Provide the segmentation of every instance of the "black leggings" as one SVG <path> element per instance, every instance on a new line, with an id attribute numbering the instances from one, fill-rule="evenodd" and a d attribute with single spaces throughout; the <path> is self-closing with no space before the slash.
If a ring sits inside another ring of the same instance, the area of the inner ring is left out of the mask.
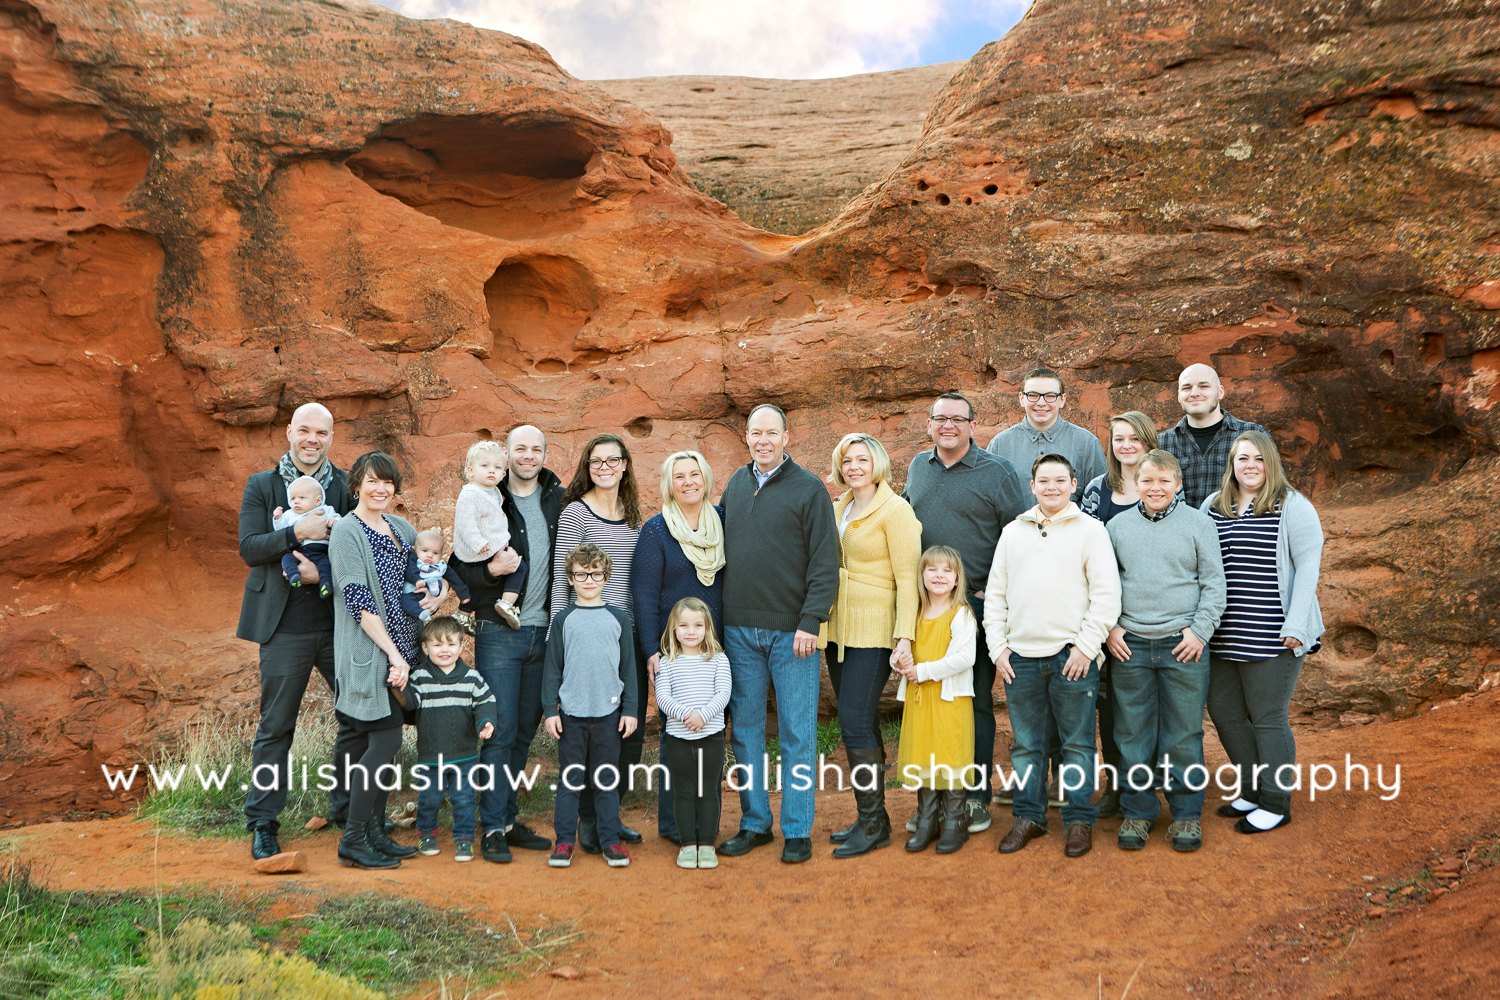
<path id="1" fill-rule="evenodd" d="M 377 769 L 393 763 L 402 743 L 402 727 L 396 727 L 361 734 L 368 738 L 365 748 L 357 763 L 364 771 L 354 768 L 350 776 L 350 800 L 348 821 L 351 825 L 365 822 L 374 814 L 384 815 L 390 791 L 379 789 L 376 779 Z M 357 744 L 351 753 L 358 751 Z"/>
<path id="2" fill-rule="evenodd" d="M 723 731 L 698 739 L 686 739 L 666 734 L 663 741 L 663 755 L 670 775 L 678 833 L 683 846 L 714 846 L 717 839 L 721 809 L 721 782 L 724 757 L 725 737 Z M 700 767 L 702 779 L 703 795 L 698 794 Z"/>

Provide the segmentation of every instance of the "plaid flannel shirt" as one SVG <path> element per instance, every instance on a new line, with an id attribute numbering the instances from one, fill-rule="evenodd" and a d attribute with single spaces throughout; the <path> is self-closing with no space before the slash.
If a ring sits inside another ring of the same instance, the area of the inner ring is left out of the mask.
<path id="1" fill-rule="evenodd" d="M 1220 488 L 1225 469 L 1229 461 L 1232 444 L 1242 431 L 1256 430 L 1269 434 L 1263 426 L 1235 418 L 1225 410 L 1218 432 L 1205 451 L 1200 451 L 1192 434 L 1185 416 L 1173 427 L 1161 433 L 1159 440 L 1160 447 L 1177 457 L 1183 469 L 1183 496 L 1194 509 L 1199 509 L 1205 499 Z"/>

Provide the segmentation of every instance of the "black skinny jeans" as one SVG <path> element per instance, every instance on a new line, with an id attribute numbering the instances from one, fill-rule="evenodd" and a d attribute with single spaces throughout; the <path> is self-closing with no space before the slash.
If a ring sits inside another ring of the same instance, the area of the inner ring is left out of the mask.
<path id="1" fill-rule="evenodd" d="M 842 647 L 843 661 L 839 662 L 840 647 L 830 643 L 824 651 L 830 678 L 836 694 L 841 733 L 845 749 L 876 749 L 882 746 L 879 730 L 879 701 L 892 670 L 889 662 L 892 649 Z"/>
<path id="2" fill-rule="evenodd" d="M 717 841 L 721 810 L 721 782 L 725 751 L 725 738 L 723 730 L 712 735 L 696 739 L 688 739 L 666 734 L 663 741 L 663 755 L 670 777 L 677 828 L 682 846 L 714 846 Z M 698 794 L 701 774 L 702 794 Z"/>

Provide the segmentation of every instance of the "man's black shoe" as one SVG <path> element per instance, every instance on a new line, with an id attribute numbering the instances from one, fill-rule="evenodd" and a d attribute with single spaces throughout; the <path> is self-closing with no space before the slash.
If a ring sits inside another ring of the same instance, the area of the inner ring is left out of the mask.
<path id="1" fill-rule="evenodd" d="M 577 844 L 578 848 L 589 854 L 602 854 L 603 848 L 599 839 L 597 820 L 586 820 L 580 819 L 577 828 Z"/>
<path id="2" fill-rule="evenodd" d="M 526 824 L 517 822 L 504 834 L 504 839 L 511 847 L 529 850 L 550 850 L 552 846 L 552 841 L 539 835 Z"/>
<path id="3" fill-rule="evenodd" d="M 269 858 L 282 853 L 277 840 L 276 829 L 271 823 L 265 822 L 256 825 L 252 831 L 252 855 L 254 859 L 259 860 Z"/>
<path id="4" fill-rule="evenodd" d="M 506 836 L 502 831 L 496 830 L 484 835 L 481 846 L 482 856 L 486 861 L 496 863 L 510 863 L 513 859 Z"/>
<path id="5" fill-rule="evenodd" d="M 623 842 L 630 844 L 638 844 L 643 842 L 643 835 L 632 828 L 621 824 L 621 838 Z"/>
<path id="6" fill-rule="evenodd" d="M 769 832 L 758 833 L 743 829 L 720 845 L 717 853 L 724 856 L 733 857 L 745 855 L 754 848 L 772 843 L 775 837 Z"/>
<path id="7" fill-rule="evenodd" d="M 808 861 L 812 855 L 811 842 L 810 838 L 789 838 L 785 840 L 781 859 L 783 863 L 796 864 Z"/>

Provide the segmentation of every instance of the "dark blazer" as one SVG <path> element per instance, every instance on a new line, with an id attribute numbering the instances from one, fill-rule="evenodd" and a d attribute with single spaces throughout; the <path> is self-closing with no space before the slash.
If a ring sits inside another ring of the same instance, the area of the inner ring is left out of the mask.
<path id="1" fill-rule="evenodd" d="M 246 581 L 237 633 L 238 638 L 258 643 L 268 642 L 280 621 L 291 589 L 280 569 L 281 558 L 296 548 L 295 528 L 274 529 L 273 512 L 276 507 L 288 508 L 287 487 L 276 468 L 250 476 L 245 488 L 239 518 L 239 554 L 250 569 Z M 335 467 L 331 483 L 325 493 L 325 500 L 341 516 L 354 509 L 348 493 L 345 471 Z"/>
<path id="2" fill-rule="evenodd" d="M 499 623 L 500 619 L 492 605 L 504 592 L 504 577 L 494 577 L 488 570 L 488 560 L 479 562 L 465 562 L 454 557 L 449 562 L 469 589 L 478 619 Z M 527 563 L 530 570 L 517 604 L 524 602 L 525 592 L 541 578 L 536 562 L 532 559 L 525 521 L 510 493 L 508 475 L 499 482 L 498 487 L 505 499 L 504 507 L 511 539 L 510 545 Z M 541 510 L 549 528 L 549 553 L 554 549 L 564 490 L 557 475 L 545 467 L 540 470 L 538 477 Z M 551 581 L 542 580 L 540 584 L 546 590 Z"/>

